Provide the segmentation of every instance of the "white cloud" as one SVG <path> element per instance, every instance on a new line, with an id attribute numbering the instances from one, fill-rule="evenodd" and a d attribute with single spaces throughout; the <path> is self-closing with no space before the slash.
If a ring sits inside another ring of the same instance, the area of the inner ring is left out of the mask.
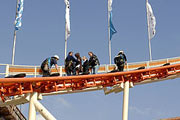
<path id="1" fill-rule="evenodd" d="M 40 115 L 42 114 L 37 114 L 36 116 L 36 120 L 46 120 Z"/>
<path id="2" fill-rule="evenodd" d="M 66 107 L 71 107 L 71 104 L 63 98 L 62 97 L 58 99 L 58 103 L 59 102 Z"/>
<path id="3" fill-rule="evenodd" d="M 139 108 L 134 106 L 130 106 L 129 109 L 130 111 L 135 112 L 135 113 L 140 115 L 143 116 L 154 116 L 156 118 L 160 118 L 164 116 L 168 116 L 166 115 L 169 114 L 169 112 L 167 113 L 166 111 L 153 108 L 148 107 L 150 108 Z"/>
<path id="4" fill-rule="evenodd" d="M 131 106 L 130 105 L 129 110 L 136 112 L 137 114 L 146 115 L 150 114 L 152 110 L 151 109 L 151 108 L 140 109 L 137 107 Z"/>

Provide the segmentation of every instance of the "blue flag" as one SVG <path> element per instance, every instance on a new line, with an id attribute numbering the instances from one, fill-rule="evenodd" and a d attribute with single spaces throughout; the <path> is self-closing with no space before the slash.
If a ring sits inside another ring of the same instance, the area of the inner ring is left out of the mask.
<path id="1" fill-rule="evenodd" d="M 110 41 L 112 39 L 112 35 L 116 33 L 117 33 L 116 29 L 115 29 L 113 24 L 112 21 L 112 10 L 110 13 L 110 19 L 109 17 L 110 21 L 109 19 L 110 25 Z"/>
<path id="2" fill-rule="evenodd" d="M 18 0 L 17 6 L 17 10 L 15 22 L 15 29 L 18 30 L 19 30 L 20 26 L 21 28 L 22 23 L 21 22 L 22 18 L 23 8 L 24 0 Z"/>

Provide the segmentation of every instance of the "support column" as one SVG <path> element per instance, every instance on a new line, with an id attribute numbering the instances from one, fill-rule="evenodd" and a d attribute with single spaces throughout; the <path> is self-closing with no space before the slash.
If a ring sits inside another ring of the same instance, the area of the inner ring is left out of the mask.
<path id="1" fill-rule="evenodd" d="M 35 92 L 31 94 L 30 97 L 29 110 L 29 119 L 27 120 L 36 120 L 36 109 L 34 105 L 34 101 L 37 100 L 37 92 Z"/>
<path id="2" fill-rule="evenodd" d="M 34 101 L 34 103 L 35 107 L 40 114 L 47 120 L 56 120 L 54 116 L 49 112 L 48 111 L 39 101 Z"/>
<path id="3" fill-rule="evenodd" d="M 124 85 L 124 89 L 123 98 L 123 119 L 121 120 L 128 120 L 128 111 L 129 97 L 129 81 L 126 81 Z"/>

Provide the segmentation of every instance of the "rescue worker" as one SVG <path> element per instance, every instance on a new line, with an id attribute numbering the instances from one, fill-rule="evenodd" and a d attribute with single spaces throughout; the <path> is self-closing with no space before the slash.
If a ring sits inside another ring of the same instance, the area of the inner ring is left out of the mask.
<path id="1" fill-rule="evenodd" d="M 68 55 L 65 60 L 65 69 L 67 76 L 74 75 L 76 75 L 75 64 L 76 66 L 77 61 L 73 56 L 73 52 L 72 51 L 68 53 Z"/>
<path id="2" fill-rule="evenodd" d="M 54 56 L 48 58 L 43 61 L 41 65 L 41 69 L 42 71 L 43 77 L 47 77 L 51 75 L 51 67 L 54 65 L 58 73 L 59 73 L 57 62 L 59 60 L 59 56 L 58 55 L 54 55 Z"/>
<path id="3" fill-rule="evenodd" d="M 120 51 L 116 57 L 114 59 L 114 63 L 115 63 L 117 67 L 117 71 L 123 71 L 124 69 L 124 65 L 127 64 L 127 60 L 126 56 L 123 51 Z"/>
<path id="4" fill-rule="evenodd" d="M 94 54 L 92 53 L 94 52 L 88 52 L 89 57 L 90 55 L 89 61 L 89 65 L 91 72 L 91 74 L 96 74 L 98 71 L 100 63 L 96 55 Z"/>
<path id="5" fill-rule="evenodd" d="M 89 74 L 89 63 L 88 59 L 84 56 L 82 58 L 83 62 L 83 66 L 82 64 L 83 70 L 82 74 L 85 75 Z"/>

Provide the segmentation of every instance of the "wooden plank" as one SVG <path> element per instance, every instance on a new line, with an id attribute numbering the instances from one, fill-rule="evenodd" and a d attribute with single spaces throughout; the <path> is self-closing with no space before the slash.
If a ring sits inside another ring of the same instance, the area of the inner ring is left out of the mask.
<path id="1" fill-rule="evenodd" d="M 104 66 L 100 66 L 98 71 L 104 71 L 105 72 L 106 71 L 106 67 Z"/>
<path id="2" fill-rule="evenodd" d="M 162 65 L 167 63 L 167 60 L 164 60 L 160 61 L 155 61 L 149 62 L 149 66 L 153 66 Z"/>
<path id="3" fill-rule="evenodd" d="M 9 67 L 9 72 L 35 72 L 35 69 L 33 68 L 21 68 Z"/>
<path id="4" fill-rule="evenodd" d="M 180 58 L 176 58 L 174 59 L 167 59 L 169 60 L 167 61 L 171 63 L 180 62 Z"/>
<path id="5" fill-rule="evenodd" d="M 146 67 L 148 65 L 145 63 L 140 63 L 138 64 L 134 64 L 128 65 L 128 69 L 134 69 L 144 66 Z M 125 68 L 127 68 L 126 65 Z"/>

